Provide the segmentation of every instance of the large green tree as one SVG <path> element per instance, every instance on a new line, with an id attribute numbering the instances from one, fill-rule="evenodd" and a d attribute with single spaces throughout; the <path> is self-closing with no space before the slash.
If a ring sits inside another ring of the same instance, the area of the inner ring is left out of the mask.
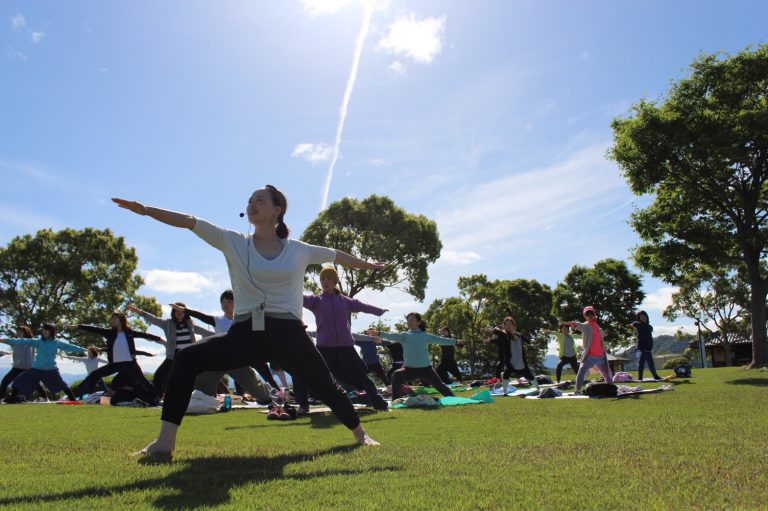
<path id="1" fill-rule="evenodd" d="M 593 267 L 575 265 L 553 291 L 553 313 L 561 320 L 576 320 L 583 321 L 582 311 L 584 306 L 591 305 L 597 309 L 599 322 L 604 330 L 606 345 L 611 349 L 631 344 L 632 329 L 627 325 L 635 320 L 636 310 L 645 297 L 645 293 L 641 290 L 642 284 L 640 275 L 629 270 L 624 260 L 606 259 L 597 262 Z"/>
<path id="2" fill-rule="evenodd" d="M 749 285 L 753 341 L 753 366 L 768 366 L 765 301 L 768 290 L 768 275 L 762 262 L 766 254 L 768 211 L 767 191 L 768 169 L 768 45 L 763 44 L 732 56 L 724 54 L 702 55 L 692 63 L 689 75 L 672 84 L 665 97 L 659 101 L 641 100 L 632 106 L 630 116 L 613 120 L 614 144 L 609 154 L 620 166 L 633 192 L 639 195 L 649 194 L 654 197 L 651 205 L 634 213 L 631 223 L 642 239 L 633 256 L 639 267 L 671 283 L 678 283 L 700 265 L 733 268 L 744 267 Z"/>
<path id="3" fill-rule="evenodd" d="M 466 357 L 469 366 L 473 372 L 489 371 L 495 362 L 496 353 L 495 348 L 482 343 L 489 336 L 488 327 L 495 325 L 500 325 L 504 317 L 510 315 L 514 317 L 520 331 L 528 336 L 532 342 L 530 346 L 526 346 L 526 358 L 533 367 L 541 370 L 543 358 L 546 353 L 548 338 L 545 331 L 553 327 L 556 319 L 551 315 L 552 293 L 550 288 L 534 280 L 519 279 L 490 281 L 484 273 L 460 278 L 458 282 L 459 296 L 433 301 L 424 316 L 434 331 L 443 325 L 450 326 L 455 336 L 467 342 L 461 357 L 457 352 L 457 359 Z"/>
<path id="4" fill-rule="evenodd" d="M 381 290 L 388 288 L 399 288 L 419 300 L 423 300 L 428 278 L 428 265 L 436 261 L 442 248 L 435 222 L 422 215 L 411 214 L 399 207 L 389 197 L 372 195 L 362 200 L 345 198 L 333 203 L 316 218 L 305 230 L 301 238 L 304 242 L 335 248 L 364 259 L 387 262 L 389 266 L 383 270 L 352 270 L 342 267 L 337 267 L 341 281 L 341 290 L 345 295 L 354 296 L 364 289 Z M 320 267 L 314 266 L 307 269 L 310 275 L 319 273 Z"/>
<path id="5" fill-rule="evenodd" d="M 59 231 L 47 229 L 38 231 L 35 235 L 26 235 L 13 238 L 6 247 L 0 248 L 0 316 L 10 325 L 27 324 L 37 330 L 42 322 L 53 322 L 59 324 L 83 322 L 106 323 L 114 309 L 122 307 L 129 302 L 137 303 L 147 310 L 160 312 L 160 306 L 154 299 L 138 295 L 137 291 L 144 281 L 135 272 L 138 261 L 134 248 L 127 247 L 123 238 L 115 236 L 109 229 L 101 230 L 87 228 L 82 230 L 66 229 Z"/>

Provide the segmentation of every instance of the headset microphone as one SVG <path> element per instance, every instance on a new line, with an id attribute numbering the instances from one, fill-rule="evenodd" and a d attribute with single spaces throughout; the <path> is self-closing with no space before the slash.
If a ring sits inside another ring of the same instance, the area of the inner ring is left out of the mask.
<path id="1" fill-rule="evenodd" d="M 241 218 L 245 216 L 245 213 L 241 212 L 240 214 L 239 212 L 239 217 L 241 217 Z"/>

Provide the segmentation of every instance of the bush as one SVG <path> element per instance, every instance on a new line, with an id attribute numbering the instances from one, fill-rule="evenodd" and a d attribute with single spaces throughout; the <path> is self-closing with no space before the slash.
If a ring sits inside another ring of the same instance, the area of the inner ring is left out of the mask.
<path id="1" fill-rule="evenodd" d="M 682 356 L 680 357 L 672 358 L 666 361 L 663 365 L 663 369 L 674 369 L 679 366 L 684 365 L 691 365 L 690 360 L 686 357 Z"/>

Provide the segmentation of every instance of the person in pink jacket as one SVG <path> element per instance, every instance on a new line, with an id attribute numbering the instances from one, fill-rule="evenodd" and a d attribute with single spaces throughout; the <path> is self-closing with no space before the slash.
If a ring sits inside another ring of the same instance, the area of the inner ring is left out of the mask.
<path id="1" fill-rule="evenodd" d="M 603 341 L 604 337 L 603 331 L 597 323 L 595 307 L 588 306 L 583 309 L 583 315 L 586 320 L 586 324 L 575 321 L 570 322 L 571 327 L 581 332 L 583 336 L 584 352 L 577 375 L 576 382 L 576 392 L 580 393 L 585 378 L 591 368 L 596 366 L 599 370 L 606 382 L 612 383 L 612 377 Z"/>

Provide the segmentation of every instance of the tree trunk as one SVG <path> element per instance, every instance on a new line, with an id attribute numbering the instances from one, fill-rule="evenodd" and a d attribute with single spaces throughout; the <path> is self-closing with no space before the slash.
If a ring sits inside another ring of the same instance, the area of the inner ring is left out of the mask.
<path id="1" fill-rule="evenodd" d="M 751 271 L 749 271 L 750 276 L 751 298 L 750 296 L 751 306 L 752 346 L 753 354 L 753 358 L 749 368 L 753 368 L 768 367 L 768 334 L 766 326 L 766 295 L 768 291 L 768 287 L 758 273 L 754 279 Z"/>

